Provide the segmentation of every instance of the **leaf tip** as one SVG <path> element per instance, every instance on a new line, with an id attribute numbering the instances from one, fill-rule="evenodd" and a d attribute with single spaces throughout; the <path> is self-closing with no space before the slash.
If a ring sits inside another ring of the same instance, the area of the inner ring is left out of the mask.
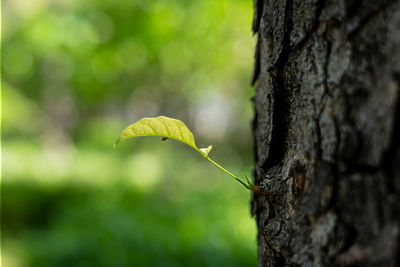
<path id="1" fill-rule="evenodd" d="M 211 145 L 206 148 L 200 148 L 200 151 L 207 157 L 212 148 L 212 145 Z"/>
<path id="2" fill-rule="evenodd" d="M 119 139 L 119 137 L 116 142 L 114 144 L 113 148 L 115 151 L 117 147 L 120 142 Z"/>

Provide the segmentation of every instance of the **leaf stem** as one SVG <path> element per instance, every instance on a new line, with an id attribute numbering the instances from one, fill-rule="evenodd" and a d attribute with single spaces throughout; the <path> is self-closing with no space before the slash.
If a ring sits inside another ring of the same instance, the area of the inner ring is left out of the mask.
<path id="1" fill-rule="evenodd" d="M 251 191 L 253 191 L 253 189 L 254 185 L 250 184 L 251 183 L 247 184 L 245 183 L 236 176 L 227 170 L 210 158 L 211 157 L 206 156 L 201 152 L 202 155 L 209 161 L 221 170 L 232 177 L 245 187 L 247 189 Z"/>

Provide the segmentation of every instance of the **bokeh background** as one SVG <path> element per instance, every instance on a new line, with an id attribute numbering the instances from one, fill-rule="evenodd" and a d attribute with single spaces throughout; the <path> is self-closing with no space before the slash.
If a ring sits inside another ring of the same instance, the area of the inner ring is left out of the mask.
<path id="1" fill-rule="evenodd" d="M 253 159 L 250 123 L 252 116 L 251 97 L 253 92 L 249 85 L 254 43 L 251 33 L 252 0 L 4 0 L 2 8 L 2 219 L 2 264 L 8 267 L 41 266 L 256 266 L 256 228 L 250 213 L 250 195 L 239 184 L 210 164 L 188 146 L 173 140 L 162 142 L 157 138 L 142 138 L 126 141 L 114 152 L 113 143 L 124 128 L 144 116 L 166 115 L 183 120 L 194 133 L 199 147 L 213 145 L 212 158 L 239 176 L 251 176 Z"/>

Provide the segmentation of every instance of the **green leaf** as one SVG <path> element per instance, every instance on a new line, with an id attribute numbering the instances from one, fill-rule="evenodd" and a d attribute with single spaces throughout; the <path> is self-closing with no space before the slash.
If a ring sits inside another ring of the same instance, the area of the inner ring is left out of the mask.
<path id="1" fill-rule="evenodd" d="M 212 148 L 211 145 L 206 148 L 199 149 L 196 145 L 194 137 L 192 133 L 182 121 L 162 116 L 152 118 L 143 118 L 128 127 L 124 130 L 122 132 L 115 143 L 114 148 L 123 141 L 130 138 L 142 136 L 161 136 L 161 141 L 165 141 L 169 138 L 175 139 L 184 143 L 192 147 L 206 159 L 218 168 L 236 180 L 247 189 L 254 192 L 256 187 L 247 180 L 247 184 L 236 176 L 211 159 L 208 155 Z"/>
<path id="2" fill-rule="evenodd" d="M 120 143 L 125 140 L 130 138 L 142 136 L 160 136 L 164 141 L 167 138 L 175 139 L 184 143 L 192 147 L 196 150 L 199 151 L 195 143 L 194 137 L 192 133 L 182 121 L 175 119 L 170 118 L 163 116 L 152 118 L 143 118 L 131 125 L 126 128 L 119 136 L 114 146 L 115 147 Z"/>

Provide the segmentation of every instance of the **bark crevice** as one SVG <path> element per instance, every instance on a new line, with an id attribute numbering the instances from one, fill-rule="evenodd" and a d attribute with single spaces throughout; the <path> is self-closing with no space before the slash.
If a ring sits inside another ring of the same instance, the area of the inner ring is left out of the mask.
<path id="1" fill-rule="evenodd" d="M 262 166 L 265 172 L 270 168 L 280 162 L 284 156 L 286 149 L 286 140 L 288 128 L 287 124 L 289 117 L 290 107 L 289 96 L 290 92 L 285 83 L 285 66 L 292 51 L 290 44 L 290 35 L 293 28 L 293 24 L 291 17 L 293 1 L 291 0 L 286 0 L 284 15 L 285 14 L 284 22 L 286 26 L 284 30 L 284 34 L 282 42 L 282 49 L 276 62 L 273 70 L 269 70 L 272 80 L 272 87 L 274 99 L 272 126 L 271 141 L 269 148 L 268 157 Z"/>

